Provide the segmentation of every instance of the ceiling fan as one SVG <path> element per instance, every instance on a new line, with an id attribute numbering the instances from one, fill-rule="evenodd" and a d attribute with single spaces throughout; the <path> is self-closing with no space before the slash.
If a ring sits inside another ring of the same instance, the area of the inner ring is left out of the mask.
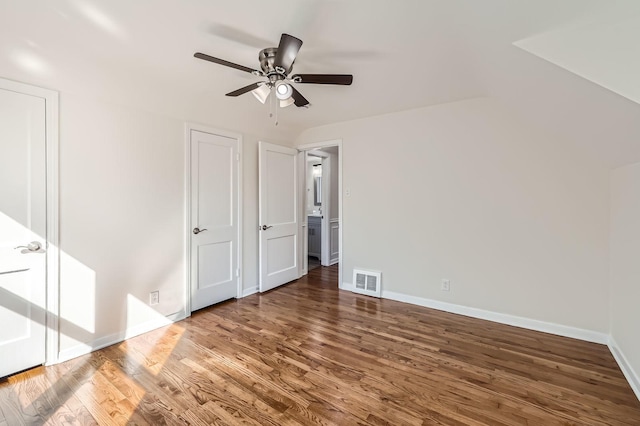
<path id="1" fill-rule="evenodd" d="M 307 84 L 318 84 L 351 85 L 354 76 L 347 74 L 291 74 L 292 68 L 297 55 L 303 42 L 298 38 L 282 33 L 278 47 L 271 47 L 261 50 L 259 54 L 260 70 L 255 69 L 240 65 L 199 52 L 195 53 L 194 57 L 250 73 L 259 77 L 265 77 L 267 80 L 254 83 L 226 94 L 226 96 L 236 97 L 250 91 L 264 105 L 273 88 L 280 107 L 284 107 L 294 104 L 298 107 L 307 107 L 311 104 L 300 92 L 293 87 L 292 83 Z"/>

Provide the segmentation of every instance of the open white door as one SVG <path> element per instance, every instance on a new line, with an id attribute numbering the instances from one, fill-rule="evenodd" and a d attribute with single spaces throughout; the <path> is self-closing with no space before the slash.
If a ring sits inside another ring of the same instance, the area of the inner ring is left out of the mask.
<path id="1" fill-rule="evenodd" d="M 298 225 L 297 160 L 297 149 L 261 142 L 259 144 L 259 280 L 260 293 L 269 290 L 298 278 Z"/>
<path id="2" fill-rule="evenodd" d="M 0 88 L 0 203 L 0 378 L 45 362 L 46 279 L 46 149 L 45 99 Z"/>
<path id="3" fill-rule="evenodd" d="M 239 139 L 191 129 L 189 134 L 190 152 L 190 260 L 191 310 L 194 311 L 231 298 L 237 297 L 239 273 L 239 154 Z"/>

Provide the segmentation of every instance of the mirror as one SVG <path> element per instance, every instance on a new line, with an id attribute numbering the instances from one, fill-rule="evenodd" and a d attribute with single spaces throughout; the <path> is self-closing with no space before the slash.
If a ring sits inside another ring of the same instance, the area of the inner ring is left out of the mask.
<path id="1" fill-rule="evenodd" d="M 322 176 L 318 176 L 314 178 L 314 205 L 317 206 L 321 206 L 322 204 Z"/>
<path id="2" fill-rule="evenodd" d="M 313 164 L 313 168 L 312 172 L 314 185 L 313 184 L 314 190 L 314 196 L 313 198 L 314 206 L 321 206 L 322 202 L 322 164 L 320 163 Z"/>

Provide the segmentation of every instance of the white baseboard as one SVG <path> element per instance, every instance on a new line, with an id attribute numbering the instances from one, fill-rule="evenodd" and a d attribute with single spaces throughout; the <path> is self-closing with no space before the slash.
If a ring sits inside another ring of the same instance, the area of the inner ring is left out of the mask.
<path id="1" fill-rule="evenodd" d="M 609 344 L 609 335 L 605 333 L 568 326 L 522 317 L 494 312 L 455 304 L 388 291 L 383 289 L 382 292 L 382 298 L 403 302 L 425 307 L 475 318 L 523 328 L 596 343 L 605 344 Z M 352 283 L 342 283 L 340 289 L 352 291 Z"/>
<path id="2" fill-rule="evenodd" d="M 249 296 L 258 292 L 259 288 L 256 286 L 254 287 L 248 288 L 243 290 L 242 295 L 241 297 L 243 298 Z"/>
<path id="3" fill-rule="evenodd" d="M 614 358 L 618 364 L 624 375 L 639 401 L 640 399 L 640 377 L 635 371 L 622 352 L 612 336 L 610 336 L 609 339 L 608 346 Z"/>
<path id="4" fill-rule="evenodd" d="M 128 339 L 184 319 L 186 316 L 184 310 L 176 313 L 160 318 L 145 322 L 129 328 L 121 332 L 111 334 L 97 339 L 91 342 L 79 344 L 71 348 L 59 352 L 57 362 L 60 363 L 89 353 L 123 341 Z"/>
<path id="5" fill-rule="evenodd" d="M 351 283 L 341 282 L 343 283 L 339 283 L 339 289 L 349 291 L 353 291 L 353 287 Z"/>

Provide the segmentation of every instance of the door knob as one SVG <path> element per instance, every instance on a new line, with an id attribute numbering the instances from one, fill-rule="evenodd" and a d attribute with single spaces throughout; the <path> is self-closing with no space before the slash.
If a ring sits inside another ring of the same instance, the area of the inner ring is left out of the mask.
<path id="1" fill-rule="evenodd" d="M 207 230 L 206 228 L 204 229 L 200 229 L 197 227 L 193 229 L 193 234 L 197 234 L 196 235 Z"/>
<path id="2" fill-rule="evenodd" d="M 264 230 L 266 230 L 273 227 L 271 226 L 263 225 L 261 229 Z"/>
<path id="3" fill-rule="evenodd" d="M 37 252 L 41 250 L 42 248 L 41 244 L 37 241 L 33 241 L 25 246 L 19 246 L 15 247 L 15 249 L 19 249 L 22 248 L 32 252 Z"/>

